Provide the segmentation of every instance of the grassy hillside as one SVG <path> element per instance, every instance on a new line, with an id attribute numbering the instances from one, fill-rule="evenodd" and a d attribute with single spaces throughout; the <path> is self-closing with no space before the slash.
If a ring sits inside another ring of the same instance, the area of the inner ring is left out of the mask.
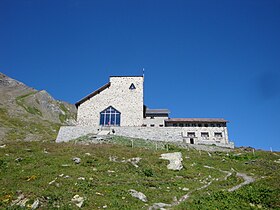
<path id="1" fill-rule="evenodd" d="M 189 198 L 184 201 L 170 208 L 175 209 L 275 209 L 280 208 L 280 187 L 279 183 L 280 171 L 280 164 L 276 162 L 280 157 L 280 153 L 274 153 L 262 151 L 253 152 L 249 150 L 237 149 L 232 152 L 208 152 L 191 149 L 182 149 L 169 145 L 169 152 L 182 151 L 184 168 L 180 171 L 172 171 L 167 169 L 168 161 L 159 159 L 160 154 L 168 152 L 164 148 L 158 150 L 147 148 L 147 144 L 143 141 L 144 147 L 131 148 L 128 139 L 116 138 L 112 144 L 83 145 L 71 143 L 33 142 L 9 141 L 4 142 L 5 146 L 0 147 L 0 208 L 19 209 L 17 205 L 11 206 L 12 202 L 21 194 L 28 199 L 24 208 L 29 209 L 34 200 L 39 199 L 39 209 L 78 209 L 70 200 L 77 194 L 85 199 L 82 209 L 147 209 L 155 203 L 161 202 L 168 204 L 174 203 L 189 192 Z M 243 182 L 242 178 L 238 177 L 236 173 L 243 173 L 254 178 L 255 182 L 244 186 L 233 192 L 228 192 L 229 189 Z M 131 188 L 144 193 L 149 201 L 146 203 L 135 198 L 128 193 Z M 135 157 L 141 157 L 138 168 L 125 160 Z M 77 164 L 71 159 L 75 157 L 81 158 L 81 162 Z M 226 175 L 223 171 L 229 171 L 233 173 L 225 180 Z M 210 185 L 202 189 L 198 189 L 208 184 Z M 109 161 L 114 159 L 118 161 Z"/>

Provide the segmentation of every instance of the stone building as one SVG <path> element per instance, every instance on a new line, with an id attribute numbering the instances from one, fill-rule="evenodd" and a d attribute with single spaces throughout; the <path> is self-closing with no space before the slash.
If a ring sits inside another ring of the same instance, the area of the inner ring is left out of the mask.
<path id="1" fill-rule="evenodd" d="M 233 143 L 228 141 L 227 120 L 216 118 L 169 118 L 170 111 L 167 109 L 150 109 L 144 105 L 144 96 L 143 94 L 144 76 L 111 76 L 109 82 L 80 100 L 75 104 L 78 110 L 77 115 L 77 126 L 62 126 L 57 137 L 57 142 L 70 140 L 89 133 L 106 134 L 114 131 L 115 135 L 147 139 L 158 141 L 177 141 L 192 144 L 213 144 L 226 147 L 234 147 Z"/>

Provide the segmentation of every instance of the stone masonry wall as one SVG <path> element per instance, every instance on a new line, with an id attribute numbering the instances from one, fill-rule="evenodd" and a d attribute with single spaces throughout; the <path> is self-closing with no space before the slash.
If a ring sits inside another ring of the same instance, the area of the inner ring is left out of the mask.
<path id="1" fill-rule="evenodd" d="M 118 110 L 121 114 L 121 119 L 120 126 L 141 126 L 143 122 L 143 76 L 137 77 L 110 77 L 110 87 L 102 91 L 98 94 L 81 104 L 78 108 L 77 119 L 78 125 L 87 126 L 99 126 L 100 118 L 100 112 L 111 106 Z M 130 91 L 129 86 L 133 83 L 136 89 Z"/>
<path id="2" fill-rule="evenodd" d="M 126 127 L 110 127 L 111 134 L 122 136 L 152 140 L 156 141 L 177 142 L 190 143 L 185 140 L 187 139 L 185 135 L 188 132 L 196 132 L 196 137 L 199 131 L 191 130 L 190 128 L 172 127 L 132 127 L 128 126 Z M 97 134 L 100 132 L 100 127 L 84 126 L 62 126 L 59 132 L 56 142 L 61 142 L 65 141 L 66 142 L 73 139 L 77 138 L 90 133 Z M 206 144 L 210 145 L 214 144 L 218 146 L 225 147 L 233 148 L 234 147 L 233 143 L 229 142 L 225 138 L 219 139 L 210 138 L 207 140 L 203 140 L 197 136 L 194 143 L 197 144 Z M 223 128 L 216 128 L 216 131 L 219 131 Z"/>

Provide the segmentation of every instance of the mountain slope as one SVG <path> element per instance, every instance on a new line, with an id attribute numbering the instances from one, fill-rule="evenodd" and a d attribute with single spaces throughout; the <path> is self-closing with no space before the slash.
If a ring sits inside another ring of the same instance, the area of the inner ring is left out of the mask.
<path id="1" fill-rule="evenodd" d="M 1 97 L 0 106 L 0 140 L 6 139 L 10 140 L 14 139 L 27 140 L 53 140 L 57 133 L 60 125 L 71 124 L 75 123 L 76 110 L 75 106 L 65 102 L 56 100 L 44 90 L 39 91 L 24 84 L 5 75 L 0 72 L 0 99 Z"/>

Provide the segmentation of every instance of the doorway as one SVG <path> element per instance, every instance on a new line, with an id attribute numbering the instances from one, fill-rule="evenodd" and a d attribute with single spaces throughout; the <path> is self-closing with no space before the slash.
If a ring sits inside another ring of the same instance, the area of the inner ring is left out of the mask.
<path id="1" fill-rule="evenodd" d="M 190 144 L 194 144 L 194 139 L 192 138 L 190 138 Z"/>

